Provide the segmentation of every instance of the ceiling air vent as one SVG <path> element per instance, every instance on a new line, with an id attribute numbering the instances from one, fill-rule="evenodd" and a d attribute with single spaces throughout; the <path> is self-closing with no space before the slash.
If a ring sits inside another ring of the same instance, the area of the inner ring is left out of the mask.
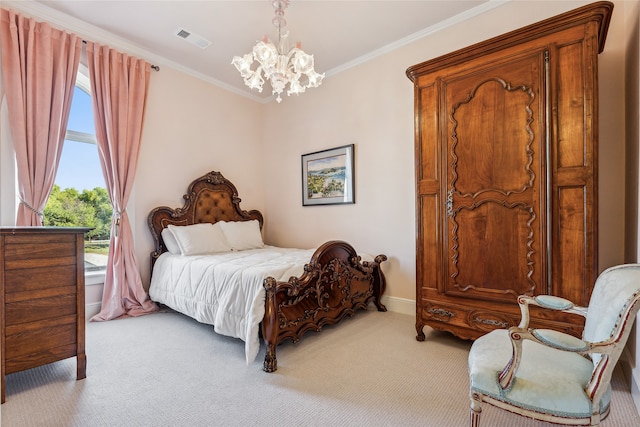
<path id="1" fill-rule="evenodd" d="M 192 44 L 199 47 L 199 48 L 204 49 L 209 46 L 211 42 L 203 37 L 184 29 L 178 29 L 175 33 L 176 36 L 187 41 Z"/>

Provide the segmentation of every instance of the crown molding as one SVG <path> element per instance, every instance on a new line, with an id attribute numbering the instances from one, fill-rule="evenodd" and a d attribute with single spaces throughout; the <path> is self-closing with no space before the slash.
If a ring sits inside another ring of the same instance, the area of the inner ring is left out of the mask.
<path id="1" fill-rule="evenodd" d="M 327 77 L 335 75 L 350 68 L 352 68 L 394 51 L 402 47 L 438 32 L 444 29 L 461 23 L 467 20 L 499 7 L 514 0 L 489 0 L 489 1 L 424 29 L 399 40 L 384 46 L 365 55 L 356 58 L 346 63 L 325 72 Z"/>

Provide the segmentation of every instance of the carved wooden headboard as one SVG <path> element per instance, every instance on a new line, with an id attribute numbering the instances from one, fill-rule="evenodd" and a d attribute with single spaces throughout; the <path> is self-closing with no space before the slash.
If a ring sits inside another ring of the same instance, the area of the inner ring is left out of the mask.
<path id="1" fill-rule="evenodd" d="M 155 246 L 151 256 L 152 268 L 156 259 L 167 250 L 161 235 L 162 230 L 171 224 L 176 225 L 189 225 L 201 223 L 215 223 L 219 221 L 237 221 L 258 220 L 262 229 L 263 223 L 263 216 L 258 210 L 245 211 L 240 208 L 240 200 L 236 187 L 219 172 L 213 171 L 196 179 L 189 186 L 186 193 L 183 197 L 185 202 L 183 207 L 174 209 L 164 206 L 153 209 L 148 216 L 148 225 L 154 240 Z"/>

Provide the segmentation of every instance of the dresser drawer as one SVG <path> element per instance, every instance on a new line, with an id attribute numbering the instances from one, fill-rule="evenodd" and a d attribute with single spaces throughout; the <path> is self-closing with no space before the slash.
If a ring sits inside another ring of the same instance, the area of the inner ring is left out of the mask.
<path id="1" fill-rule="evenodd" d="M 36 258 L 26 259 L 15 259 L 11 260 L 5 258 L 4 263 L 4 269 L 8 271 L 16 269 L 34 269 L 46 267 L 52 267 L 64 265 L 76 265 L 77 259 L 75 256 L 63 256 L 61 255 L 57 257 Z"/>
<path id="2" fill-rule="evenodd" d="M 77 352 L 77 345 L 74 343 L 72 344 L 45 349 L 44 351 L 6 360 L 6 374 L 18 372 L 58 361 L 64 359 L 75 356 Z"/>
<path id="3" fill-rule="evenodd" d="M 5 358 L 8 360 L 44 352 L 50 349 L 63 346 L 76 344 L 77 338 L 77 327 L 75 315 L 12 326 L 6 326 L 5 349 Z"/>
<path id="4" fill-rule="evenodd" d="M 56 318 L 68 315 L 74 315 L 77 311 L 77 298 L 73 288 L 55 288 L 49 291 L 58 291 L 65 294 L 59 295 L 54 295 L 43 298 L 26 298 L 14 301 L 7 296 L 7 300 L 5 303 L 5 325 L 10 326 L 48 319 Z M 23 293 L 13 295 L 28 296 L 29 292 Z"/>
<path id="5" fill-rule="evenodd" d="M 77 287 L 77 267 L 75 263 L 67 265 L 55 265 L 43 267 L 33 268 L 10 269 L 5 271 L 5 292 L 8 294 L 15 292 L 34 291 L 43 290 L 53 286 L 58 287 Z"/>
<path id="6" fill-rule="evenodd" d="M 423 305 L 422 315 L 424 320 L 436 321 L 453 325 L 459 327 L 467 327 L 471 326 L 475 329 L 485 333 L 495 329 L 504 329 L 519 324 L 516 319 L 501 312 L 480 310 L 459 306 L 447 305 L 437 302 L 425 301 Z"/>
<path id="7" fill-rule="evenodd" d="M 4 258 L 8 265 L 16 261 L 25 261 L 36 260 L 44 258 L 61 258 L 70 257 L 74 258 L 76 255 L 76 236 L 71 233 L 67 234 L 53 233 L 39 233 L 35 234 L 18 234 L 14 235 L 10 234 L 6 235 L 4 249 Z"/>
<path id="8" fill-rule="evenodd" d="M 457 307 L 453 307 L 439 303 L 440 302 L 423 301 L 422 306 L 422 318 L 425 320 L 433 320 L 441 322 L 448 323 L 458 326 L 466 326 L 467 312 Z"/>

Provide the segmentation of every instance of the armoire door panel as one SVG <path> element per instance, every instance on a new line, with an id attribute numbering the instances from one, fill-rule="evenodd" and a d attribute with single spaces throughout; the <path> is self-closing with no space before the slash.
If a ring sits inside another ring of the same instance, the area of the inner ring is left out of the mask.
<path id="1" fill-rule="evenodd" d="M 554 270 L 558 273 L 552 283 L 551 293 L 570 300 L 576 304 L 586 306 L 590 295 L 585 290 L 585 285 L 592 275 L 584 269 L 584 265 L 589 265 L 584 236 L 588 236 L 585 212 L 586 198 L 586 191 L 584 186 L 562 188 L 558 193 L 558 219 L 557 228 L 553 231 L 556 235 L 552 240 L 558 243 L 552 249 L 553 259 L 556 264 Z M 586 289 L 591 289 L 588 285 Z"/>
<path id="2" fill-rule="evenodd" d="M 437 142 L 438 128 L 438 116 L 436 108 L 424 108 L 421 112 L 416 127 L 420 134 L 420 139 L 422 142 L 417 148 L 416 157 L 420 159 L 420 167 L 418 181 L 430 179 L 439 179 L 438 172 L 438 146 Z M 420 89 L 420 97 L 422 105 L 428 106 L 437 105 L 437 93 L 435 83 Z"/>
<path id="3" fill-rule="evenodd" d="M 505 206 L 502 202 L 488 201 L 468 208 L 460 208 L 450 222 L 450 244 L 448 270 L 449 280 L 445 281 L 445 294 L 500 301 L 515 301 L 518 295 L 527 294 L 531 295 L 539 293 L 538 284 L 544 283 L 541 267 L 543 263 L 541 250 L 535 248 L 534 236 L 539 235 L 533 228 L 537 216 L 532 208 L 518 203 L 512 206 Z"/>
<path id="4" fill-rule="evenodd" d="M 547 156 L 544 108 L 540 99 L 546 88 L 545 50 L 539 50 L 509 61 L 480 65 L 466 75 L 443 78 L 443 87 L 447 94 L 444 109 L 449 115 L 444 153 L 443 188 L 447 195 L 447 237 L 446 246 L 447 268 L 444 289 L 445 294 L 503 302 L 514 302 L 519 294 L 534 294 L 545 290 L 547 277 L 544 273 L 546 232 L 541 224 L 541 210 L 546 208 L 546 202 L 540 198 L 545 192 L 546 179 L 543 168 Z"/>
<path id="5" fill-rule="evenodd" d="M 585 73 L 593 74 L 591 70 L 582 68 L 585 61 L 583 44 L 579 42 L 557 48 L 557 61 L 553 61 L 554 66 L 553 71 L 557 86 L 562 90 L 554 92 L 557 94 L 555 98 L 557 115 L 553 118 L 556 124 L 557 138 L 556 156 L 558 169 L 584 166 L 590 163 L 591 145 L 588 137 L 591 133 L 590 124 L 592 120 L 591 101 L 593 94 L 593 82 L 585 76 Z M 571 74 L 563 71 L 569 69 L 572 70 Z"/>
<path id="6" fill-rule="evenodd" d="M 439 148 L 438 140 L 439 116 L 437 108 L 432 108 L 431 105 L 438 105 L 437 83 L 433 81 L 420 88 L 419 102 L 416 106 L 422 105 L 426 106 L 416 118 L 416 139 L 422 142 L 416 145 L 416 158 L 421 160 L 415 166 L 421 165 L 416 171 L 417 175 L 416 191 L 418 195 L 417 206 L 418 215 L 416 221 L 418 248 L 418 257 L 422 262 L 417 263 L 416 270 L 417 281 L 425 286 L 431 286 L 436 287 L 441 270 L 437 261 L 440 251 L 441 242 L 440 231 L 440 203 Z"/>
<path id="7" fill-rule="evenodd" d="M 535 95 L 530 87 L 511 88 L 508 83 L 499 79 L 489 79 L 479 83 L 468 96 L 468 98 L 451 106 L 451 121 L 449 162 L 451 186 L 459 193 L 475 196 L 484 191 L 491 190 L 501 191 L 505 194 L 522 191 L 532 186 L 535 175 L 531 169 L 533 153 L 531 150 L 534 134 L 530 126 L 533 120 L 533 113 L 531 108 Z M 488 109 L 487 105 L 497 105 Z"/>
<path id="8" fill-rule="evenodd" d="M 597 56 L 594 46 L 597 42 L 596 29 L 587 25 L 585 40 L 559 45 L 554 53 L 557 57 L 553 71 L 556 84 L 559 89 L 551 100 L 554 104 L 554 128 L 557 133 L 552 150 L 554 154 L 554 182 L 552 203 L 555 213 L 551 251 L 552 269 L 553 273 L 549 292 L 571 300 L 580 305 L 588 305 L 597 267 L 597 219 L 596 196 L 597 180 L 596 155 L 597 145 L 593 120 L 597 115 L 597 80 L 594 72 L 597 68 Z"/>
<path id="9" fill-rule="evenodd" d="M 438 231 L 440 228 L 438 222 L 439 199 L 436 193 L 421 196 L 418 200 L 420 214 L 419 219 L 418 226 L 429 232 L 418 233 L 420 255 L 418 259 L 423 260 L 417 264 L 417 275 L 419 282 L 425 286 L 429 286 L 435 287 L 438 282 L 439 270 L 437 261 L 440 251 L 441 244 Z"/>

